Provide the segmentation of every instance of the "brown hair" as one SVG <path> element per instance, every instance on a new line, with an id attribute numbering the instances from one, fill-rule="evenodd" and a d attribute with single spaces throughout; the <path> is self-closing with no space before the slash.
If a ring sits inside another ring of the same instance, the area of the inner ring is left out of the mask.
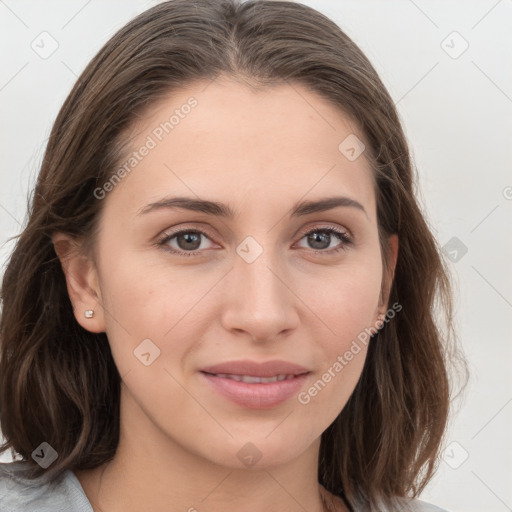
<path id="1" fill-rule="evenodd" d="M 383 255 L 387 254 L 387 237 L 396 232 L 400 243 L 395 275 L 388 300 L 402 304 L 404 310 L 372 337 L 361 378 L 343 411 L 322 435 L 318 479 L 331 492 L 342 497 L 357 510 L 376 510 L 383 504 L 392 504 L 395 497 L 419 494 L 434 473 L 448 413 L 450 388 L 446 367 L 450 353 L 446 344 L 453 336 L 450 282 L 439 248 L 415 199 L 415 177 L 405 137 L 393 102 L 368 59 L 336 24 L 309 7 L 294 2 L 219 0 L 180 0 L 165 2 L 139 15 L 110 39 L 85 69 L 62 107 L 52 129 L 38 181 L 29 208 L 28 224 L 18 239 L 4 275 L 2 287 L 3 311 L 0 327 L 0 422 L 6 441 L 1 451 L 11 448 L 33 464 L 33 476 L 46 472 L 52 480 L 67 470 L 93 468 L 114 457 L 119 437 L 120 377 L 113 360 L 106 334 L 86 332 L 75 320 L 62 269 L 50 237 L 57 232 L 67 233 L 91 247 L 103 203 L 92 192 L 115 172 L 128 131 L 146 108 L 176 89 L 198 79 L 214 79 L 221 74 L 244 78 L 255 84 L 298 83 L 308 87 L 353 118 L 362 130 L 375 174 L 379 231 Z M 58 459 L 45 471 L 32 461 L 31 453 L 44 440 L 58 451 Z M 445 331 L 436 325 L 436 312 L 444 312 Z"/>

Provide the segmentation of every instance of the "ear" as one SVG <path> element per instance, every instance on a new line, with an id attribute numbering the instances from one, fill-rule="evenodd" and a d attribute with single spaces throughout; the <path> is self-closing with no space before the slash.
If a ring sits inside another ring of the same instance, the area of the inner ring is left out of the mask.
<path id="1" fill-rule="evenodd" d="M 52 237 L 54 248 L 59 259 L 66 279 L 68 293 L 72 303 L 76 320 L 86 330 L 96 333 L 105 332 L 105 321 L 98 276 L 94 263 L 91 259 L 82 254 L 80 247 L 71 236 L 56 232 Z M 87 318 L 84 313 L 89 310 L 94 310 L 93 318 Z"/>
<path id="2" fill-rule="evenodd" d="M 381 293 L 379 304 L 380 314 L 384 315 L 388 307 L 389 296 L 394 278 L 399 246 L 398 234 L 392 234 L 388 239 L 386 259 L 387 263 L 387 267 L 385 266 L 382 280 Z"/>

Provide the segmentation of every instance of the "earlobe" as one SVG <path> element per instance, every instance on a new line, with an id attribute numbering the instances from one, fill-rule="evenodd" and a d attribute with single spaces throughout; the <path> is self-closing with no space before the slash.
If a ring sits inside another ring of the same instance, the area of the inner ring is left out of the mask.
<path id="1" fill-rule="evenodd" d="M 105 324 L 97 271 L 93 261 L 82 253 L 78 244 L 72 237 L 58 232 L 52 236 L 53 245 L 60 262 L 65 277 L 68 292 L 74 311 L 75 318 L 84 329 L 96 333 L 105 332 Z"/>

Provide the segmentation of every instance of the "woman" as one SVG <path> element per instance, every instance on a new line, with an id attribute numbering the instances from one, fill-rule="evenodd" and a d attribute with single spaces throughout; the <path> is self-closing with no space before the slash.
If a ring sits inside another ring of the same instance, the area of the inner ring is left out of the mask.
<path id="1" fill-rule="evenodd" d="M 297 2 L 175 0 L 147 10 L 114 35 L 83 72 L 55 120 L 26 225 L 6 268 L 2 289 L 0 411 L 5 450 L 14 449 L 24 460 L 0 466 L 0 505 L 7 510 L 160 511 L 226 510 L 323 511 L 439 510 L 415 499 L 434 473 L 447 417 L 450 393 L 445 357 L 451 326 L 450 285 L 439 250 L 414 197 L 414 176 L 406 141 L 392 100 L 366 57 L 332 21 Z M 435 324 L 434 306 L 445 312 L 446 333 Z"/>

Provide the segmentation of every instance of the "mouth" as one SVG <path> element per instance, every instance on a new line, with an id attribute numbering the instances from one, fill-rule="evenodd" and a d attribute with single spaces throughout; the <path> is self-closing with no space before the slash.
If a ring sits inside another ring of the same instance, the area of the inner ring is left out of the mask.
<path id="1" fill-rule="evenodd" d="M 298 392 L 311 372 L 303 367 L 292 363 L 281 361 L 272 361 L 261 363 L 246 360 L 244 361 L 235 361 L 223 363 L 202 369 L 200 373 L 214 391 L 235 404 L 242 407 L 252 409 L 266 409 L 278 406 L 286 401 Z"/>

